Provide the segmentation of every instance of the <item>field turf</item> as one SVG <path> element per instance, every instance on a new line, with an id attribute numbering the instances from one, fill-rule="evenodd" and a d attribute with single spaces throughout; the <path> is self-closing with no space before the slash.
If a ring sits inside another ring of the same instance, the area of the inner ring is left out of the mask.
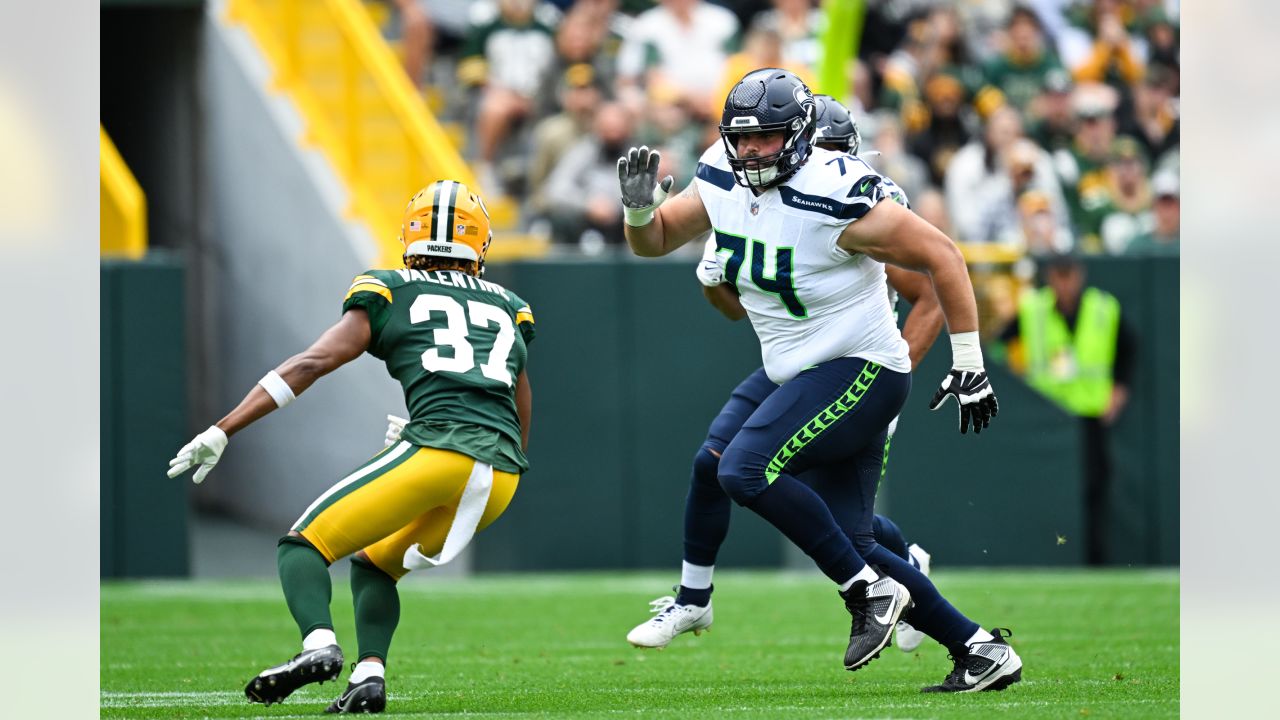
<path id="1" fill-rule="evenodd" d="M 810 574 L 723 572 L 717 575 L 714 631 L 701 637 L 681 636 L 663 651 L 635 651 L 624 642 L 625 632 L 647 617 L 648 600 L 667 591 L 671 574 L 514 575 L 403 584 L 402 619 L 388 670 L 389 713 L 395 716 L 464 715 L 488 718 L 570 717 L 703 718 L 1101 718 L 1175 717 L 1178 713 L 1178 578 L 1174 571 L 943 571 L 935 574 L 940 589 L 978 621 L 1010 626 L 1025 665 L 1023 681 L 1004 692 L 954 696 L 920 695 L 919 687 L 941 681 L 950 667 L 945 650 L 930 641 L 909 656 L 892 647 L 858 673 L 846 673 L 840 664 L 850 621 L 829 582 Z M 346 682 L 311 685 L 271 708 L 247 703 L 241 690 L 252 674 L 297 652 L 298 636 L 274 582 L 246 581 L 103 583 L 101 595 L 101 712 L 108 718 L 181 718 L 316 717 Z M 337 633 L 352 660 L 356 654 L 349 589 L 336 580 L 334 612 Z"/>

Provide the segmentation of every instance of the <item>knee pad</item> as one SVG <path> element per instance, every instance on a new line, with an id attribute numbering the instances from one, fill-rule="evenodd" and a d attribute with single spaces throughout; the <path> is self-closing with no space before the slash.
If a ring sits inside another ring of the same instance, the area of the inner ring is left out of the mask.
<path id="1" fill-rule="evenodd" d="M 754 467 L 750 460 L 749 454 L 731 446 L 725 450 L 720 459 L 718 473 L 718 480 L 725 493 L 739 505 L 746 506 L 768 487 L 764 474 L 764 466 Z"/>
<path id="2" fill-rule="evenodd" d="M 720 488 L 718 477 L 720 458 L 711 452 L 711 447 L 704 445 L 698 450 L 693 460 L 692 483 L 698 487 L 708 487 L 718 492 Z"/>

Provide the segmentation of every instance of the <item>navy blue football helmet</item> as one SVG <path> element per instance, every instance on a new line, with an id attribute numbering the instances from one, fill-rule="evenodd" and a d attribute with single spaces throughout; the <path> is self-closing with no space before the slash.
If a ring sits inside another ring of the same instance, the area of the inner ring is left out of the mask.
<path id="1" fill-rule="evenodd" d="M 776 68 L 766 68 L 750 72 L 733 87 L 726 98 L 719 131 L 727 150 L 728 162 L 739 185 L 761 190 L 779 184 L 796 172 L 811 154 L 817 107 L 810 89 L 794 73 Z M 748 158 L 740 158 L 737 151 L 738 140 L 746 133 L 783 132 L 783 144 L 779 151 L 770 155 Z"/>
<path id="2" fill-rule="evenodd" d="M 817 106 L 815 126 L 814 144 L 820 147 L 856 155 L 860 149 L 861 139 L 858 128 L 849 111 L 844 105 L 830 95 L 814 95 Z"/>

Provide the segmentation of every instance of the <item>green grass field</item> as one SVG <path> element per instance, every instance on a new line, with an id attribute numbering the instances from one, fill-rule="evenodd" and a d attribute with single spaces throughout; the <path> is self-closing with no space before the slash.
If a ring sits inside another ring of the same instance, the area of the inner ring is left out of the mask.
<path id="1" fill-rule="evenodd" d="M 1178 578 L 1173 571 L 942 571 L 935 578 L 943 592 L 980 622 L 1010 626 L 1025 665 L 1023 682 L 1004 692 L 954 696 L 920 695 L 918 688 L 941 680 L 950 668 L 945 651 L 931 641 L 909 656 L 892 647 L 859 673 L 844 672 L 841 663 L 849 619 L 830 584 L 816 575 L 723 572 L 717 575 L 716 621 L 711 634 L 682 636 L 664 651 L 638 651 L 625 644 L 625 632 L 647 617 L 647 601 L 665 591 L 674 578 L 667 575 L 609 574 L 507 576 L 404 584 L 402 619 L 388 670 L 389 714 L 406 717 L 440 714 L 492 717 L 797 718 L 1171 717 L 1178 715 Z M 275 584 L 269 581 L 104 583 L 101 595 L 101 706 L 103 718 L 310 717 L 320 713 L 346 682 L 307 687 L 270 709 L 247 703 L 241 689 L 251 675 L 296 653 L 297 635 Z M 335 628 L 350 656 L 355 654 L 349 589 L 335 581 Z"/>

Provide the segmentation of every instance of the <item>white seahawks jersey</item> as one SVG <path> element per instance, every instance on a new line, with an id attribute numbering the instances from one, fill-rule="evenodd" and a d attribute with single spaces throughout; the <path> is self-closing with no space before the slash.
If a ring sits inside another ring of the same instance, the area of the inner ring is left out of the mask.
<path id="1" fill-rule="evenodd" d="M 734 283 L 760 342 L 765 370 L 772 381 L 783 384 L 807 367 L 839 357 L 860 357 L 899 372 L 911 372 L 908 348 L 895 323 L 890 304 L 883 264 L 861 254 L 850 254 L 836 244 L 844 228 L 894 192 L 901 193 L 863 161 L 847 154 L 815 148 L 807 162 L 787 181 L 758 195 L 736 183 L 721 143 L 716 143 L 701 156 L 696 173 L 697 188 L 711 221 L 718 260 L 728 282 Z"/>

